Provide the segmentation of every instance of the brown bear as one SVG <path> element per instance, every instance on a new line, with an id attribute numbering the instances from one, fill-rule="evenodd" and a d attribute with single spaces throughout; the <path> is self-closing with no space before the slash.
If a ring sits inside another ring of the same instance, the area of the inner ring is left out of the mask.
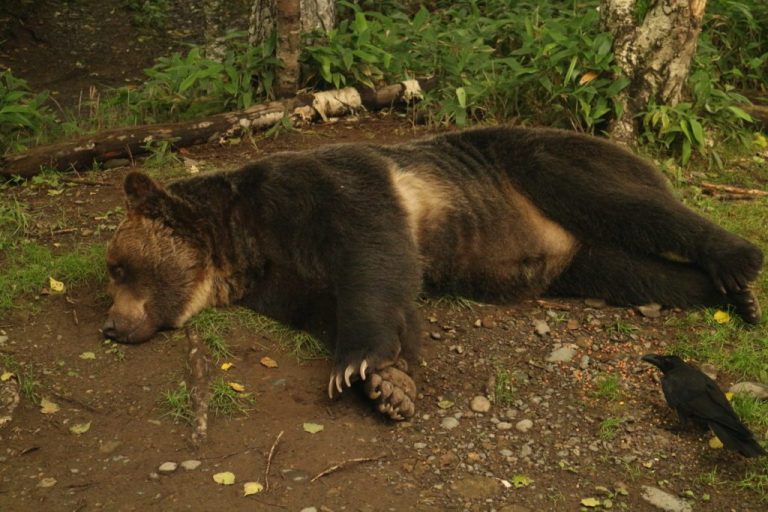
<path id="1" fill-rule="evenodd" d="M 330 395 L 359 380 L 382 413 L 399 420 L 414 414 L 415 386 L 403 362 L 414 354 L 421 334 L 415 299 L 422 290 L 456 293 L 487 300 L 506 301 L 537 295 L 599 297 L 619 306 L 655 302 L 667 305 L 732 307 L 747 323 L 758 323 L 761 311 L 749 285 L 757 276 L 763 261 L 761 249 L 685 208 L 671 193 L 663 176 L 645 161 L 606 140 L 571 132 L 548 129 L 493 127 L 446 134 L 401 145 L 350 144 L 325 146 L 314 150 L 274 154 L 235 171 L 204 174 L 161 187 L 144 174 L 130 173 L 126 179 L 127 213 L 108 248 L 109 292 L 114 300 L 103 334 L 123 343 L 142 343 L 160 329 L 179 327 L 203 307 L 239 303 L 294 326 L 326 331 L 336 347 L 328 390 Z"/>

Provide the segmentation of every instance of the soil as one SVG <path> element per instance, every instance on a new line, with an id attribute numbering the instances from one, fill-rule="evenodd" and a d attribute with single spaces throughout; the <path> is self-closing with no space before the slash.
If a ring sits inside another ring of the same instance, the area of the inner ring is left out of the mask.
<path id="1" fill-rule="evenodd" d="M 765 510 L 757 495 L 729 483 L 742 479 L 754 463 L 708 445 L 709 435 L 669 429 L 676 422 L 661 398 L 656 372 L 638 361 L 643 352 L 663 352 L 683 331 L 672 321 L 685 313 L 666 309 L 656 318 L 645 317 L 634 309 L 607 307 L 599 302 L 579 300 L 533 300 L 507 305 L 467 304 L 443 298 L 427 299 L 422 303 L 424 348 L 416 377 L 420 392 L 414 420 L 395 424 L 381 418 L 359 392 L 349 390 L 332 402 L 325 393 L 331 363 L 325 359 L 302 361 L 290 354 L 275 334 L 236 328 L 227 337 L 234 367 L 225 373 L 216 363 L 211 373 L 242 384 L 255 398 L 246 415 L 211 417 L 207 440 L 196 450 L 190 440 L 193 427 L 169 418 L 160 398 L 184 378 L 188 347 L 183 336 L 165 332 L 144 345 L 118 347 L 105 343 L 98 331 L 109 305 L 102 284 L 68 288 L 67 293 L 34 296 L 0 321 L 0 352 L 22 363 L 21 371 L 39 380 L 39 395 L 60 405 L 59 412 L 42 415 L 39 404 L 23 397 L 10 425 L 0 431 L 0 511 L 70 510 L 301 510 L 309 506 L 321 511 L 435 510 L 506 511 L 579 510 L 584 498 L 599 498 L 599 509 L 657 510 L 640 496 L 647 485 L 684 498 L 694 510 Z M 88 174 L 53 196 L 46 185 L 13 187 L 0 191 L 0 202 L 16 198 L 31 207 L 33 239 L 56 250 L 107 241 L 118 219 L 114 212 L 123 204 L 120 182 L 132 166 Z M 397 114 L 368 116 L 281 134 L 276 138 L 191 148 L 183 156 L 205 169 L 232 167 L 271 152 L 336 142 L 408 140 L 425 132 Z M 35 86 L 50 82 L 72 100 L 85 82 L 71 82 L 47 67 L 19 67 Z M 23 35 L 14 36 L 3 48 L 18 61 L 43 62 L 46 48 L 23 46 Z M 264 482 L 268 455 L 280 432 L 284 432 L 271 461 L 270 489 L 244 498 L 242 482 Z M 611 399 L 599 394 L 597 382 L 609 375 L 619 376 L 619 393 Z M 199 468 L 160 474 L 161 463 L 200 460 Z M 100 23 L 110 19 L 86 0 L 62 4 L 80 6 L 76 13 L 92 12 Z M 568 362 L 549 362 L 547 358 L 560 346 L 575 350 Z M 40 7 L 37 30 L 50 35 L 54 20 Z M 214 483 L 213 474 L 232 471 L 238 482 L 230 487 Z M 491 399 L 488 412 L 473 412 L 469 402 L 478 395 Z M 358 458 L 377 458 L 373 461 L 353 462 L 312 482 L 312 478 L 331 466 Z M 101 55 L 108 76 L 123 79 L 109 55 Z M 100 41 L 118 40 L 126 34 L 108 25 Z M 509 377 L 508 393 L 495 396 L 496 378 Z M 125 73 L 137 77 L 146 54 L 125 68 Z M 311 435 L 302 427 L 307 421 L 323 425 L 323 431 Z M 615 431 L 600 430 L 605 419 L 621 419 Z M 88 432 L 73 435 L 70 426 L 91 423 Z M 269 369 L 258 362 L 266 355 L 279 365 Z M 83 50 L 74 35 L 63 40 Z M 718 376 L 722 388 L 732 383 L 727 376 Z M 93 55 L 83 62 L 88 69 L 96 63 Z M 544 321 L 550 333 L 536 333 Z M 80 357 L 90 351 L 95 359 Z"/>

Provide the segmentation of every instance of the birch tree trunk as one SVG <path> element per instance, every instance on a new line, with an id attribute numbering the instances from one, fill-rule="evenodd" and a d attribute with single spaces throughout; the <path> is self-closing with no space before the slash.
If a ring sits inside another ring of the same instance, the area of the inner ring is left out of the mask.
<path id="1" fill-rule="evenodd" d="M 206 58 L 217 61 L 221 61 L 225 53 L 225 46 L 223 37 L 227 28 L 223 26 L 223 8 L 221 0 L 206 0 L 203 2 L 204 22 L 205 54 Z"/>
<path id="2" fill-rule="evenodd" d="M 276 73 L 276 85 L 275 90 L 277 97 L 286 97 L 295 95 L 298 87 L 300 69 L 299 65 L 301 29 L 300 18 L 300 0 L 277 0 L 276 15 L 277 40 L 276 55 L 283 65 Z"/>
<path id="3" fill-rule="evenodd" d="M 602 27 L 614 35 L 614 54 L 617 62 L 631 83 L 616 99 L 623 108 L 623 114 L 612 125 L 610 134 L 613 139 L 624 144 L 634 144 L 637 135 L 636 115 L 644 109 L 650 101 L 673 106 L 680 101 L 682 90 L 689 73 L 691 63 L 695 54 L 706 4 L 706 0 L 650 0 L 644 18 L 636 23 L 637 0 L 601 0 Z"/>
<path id="4" fill-rule="evenodd" d="M 316 30 L 326 32 L 334 27 L 336 22 L 336 2 L 332 0 L 300 0 L 300 8 L 301 32 L 306 33 Z M 275 30 L 276 22 L 276 8 L 277 0 L 253 0 L 249 24 L 249 43 L 256 46 L 270 37 Z"/>

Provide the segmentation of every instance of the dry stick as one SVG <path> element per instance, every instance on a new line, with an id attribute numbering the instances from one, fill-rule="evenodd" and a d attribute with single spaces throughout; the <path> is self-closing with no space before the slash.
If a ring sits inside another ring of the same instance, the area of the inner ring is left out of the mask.
<path id="1" fill-rule="evenodd" d="M 370 462 L 379 460 L 385 457 L 387 454 L 383 454 L 376 457 L 369 457 L 357 458 L 349 459 L 338 464 L 336 464 L 319 473 L 310 480 L 310 482 L 314 482 L 320 478 L 334 472 L 339 470 L 351 464 L 356 463 Z"/>
<path id="2" fill-rule="evenodd" d="M 208 419 L 208 411 L 210 394 L 208 386 L 208 361 L 205 346 L 200 340 L 199 335 L 187 328 L 186 333 L 189 348 L 188 359 L 189 378 L 188 379 L 195 429 L 191 437 L 193 446 L 197 448 L 205 439 L 207 435 Z"/>
<path id="3" fill-rule="evenodd" d="M 265 491 L 269 491 L 269 474 L 272 460 L 279 442 L 285 431 L 280 431 L 275 440 L 268 454 L 266 463 L 265 476 Z"/>

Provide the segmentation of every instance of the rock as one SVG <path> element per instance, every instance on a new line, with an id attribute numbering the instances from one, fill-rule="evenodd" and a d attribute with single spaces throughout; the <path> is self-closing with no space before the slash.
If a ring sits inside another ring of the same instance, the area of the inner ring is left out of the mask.
<path id="1" fill-rule="evenodd" d="M 423 442 L 417 442 L 413 445 L 415 449 L 423 449 L 427 447 L 427 444 Z"/>
<path id="2" fill-rule="evenodd" d="M 101 443 L 99 447 L 99 451 L 104 454 L 110 454 L 116 450 L 121 444 L 121 442 L 116 440 L 112 440 Z"/>
<path id="3" fill-rule="evenodd" d="M 581 370 L 585 370 L 589 367 L 590 360 L 589 356 L 585 355 L 581 358 L 579 366 Z"/>
<path id="4" fill-rule="evenodd" d="M 316 507 L 312 506 L 310 507 L 306 507 L 301 509 L 301 512 L 318 512 L 318 510 Z"/>
<path id="5" fill-rule="evenodd" d="M 533 425 L 533 421 L 529 419 L 523 419 L 516 424 L 515 427 L 518 431 L 525 433 L 529 431 L 532 427 Z"/>
<path id="6" fill-rule="evenodd" d="M 441 427 L 447 430 L 451 430 L 455 428 L 459 425 L 459 421 L 456 418 L 452 417 L 447 417 L 443 419 L 441 423 Z"/>
<path id="7" fill-rule="evenodd" d="M 132 162 L 128 159 L 117 158 L 113 159 L 110 159 L 103 162 L 102 167 L 105 169 L 112 169 L 116 168 L 129 166 Z"/>
<path id="8" fill-rule="evenodd" d="M 9 337 L 6 335 L 0 335 L 0 344 L 4 344 L 8 341 Z"/>
<path id="9" fill-rule="evenodd" d="M 554 350 L 547 356 L 546 361 L 551 362 L 570 362 L 576 354 L 576 348 L 571 345 L 565 345 L 561 347 Z"/>
<path id="10" fill-rule="evenodd" d="M 692 512 L 691 505 L 677 497 L 658 488 L 644 485 L 642 488 L 641 497 L 647 502 L 659 509 L 668 512 Z"/>
<path id="11" fill-rule="evenodd" d="M 538 319 L 534 319 L 533 324 L 534 326 L 534 330 L 536 334 L 542 337 L 547 336 L 550 332 L 550 328 L 545 320 Z"/>
<path id="12" fill-rule="evenodd" d="M 481 476 L 469 476 L 451 484 L 451 490 L 456 494 L 466 499 L 473 499 L 488 498 L 500 492 L 501 488 L 500 482 L 496 478 Z"/>
<path id="13" fill-rule="evenodd" d="M 709 363 L 705 363 L 700 366 L 700 370 L 709 377 L 714 380 L 717 380 L 718 373 L 717 368 L 713 365 Z"/>
<path id="14" fill-rule="evenodd" d="M 525 506 L 513 504 L 508 504 L 498 509 L 498 512 L 531 512 L 531 510 Z"/>
<path id="15" fill-rule="evenodd" d="M 580 327 L 580 323 L 578 320 L 574 319 L 569 319 L 567 322 L 567 329 L 571 330 L 575 330 L 579 328 Z"/>
<path id="16" fill-rule="evenodd" d="M 661 316 L 661 305 L 654 303 L 649 304 L 637 306 L 637 310 L 641 313 L 642 316 L 649 318 L 657 318 Z"/>
<path id="17" fill-rule="evenodd" d="M 185 460 L 180 464 L 183 469 L 190 471 L 197 469 L 201 464 L 201 461 L 197 460 Z"/>
<path id="18" fill-rule="evenodd" d="M 284 478 L 291 481 L 296 483 L 308 481 L 310 477 L 309 473 L 305 471 L 300 469 L 291 468 L 289 469 L 283 469 L 282 472 Z"/>
<path id="19" fill-rule="evenodd" d="M 442 336 L 439 332 L 434 332 L 434 331 L 430 333 L 430 337 L 435 340 L 439 340 L 443 337 Z"/>
<path id="20" fill-rule="evenodd" d="M 161 474 L 167 474 L 176 471 L 178 464 L 174 462 L 165 462 L 158 467 L 158 472 Z"/>
<path id="21" fill-rule="evenodd" d="M 740 382 L 730 387 L 729 391 L 735 394 L 738 393 L 742 393 L 750 395 L 762 400 L 768 400 L 768 386 L 764 384 L 752 382 Z"/>
<path id="22" fill-rule="evenodd" d="M 497 324 L 496 323 L 496 322 L 492 316 L 488 315 L 483 318 L 481 323 L 482 327 L 487 328 L 495 328 Z"/>
<path id="23" fill-rule="evenodd" d="M 585 299 L 584 304 L 589 307 L 596 309 L 600 309 L 605 308 L 606 304 L 605 300 L 601 299 L 588 298 L 590 299 Z"/>
<path id="24" fill-rule="evenodd" d="M 577 346 L 587 349 L 591 348 L 592 344 L 592 339 L 586 336 L 578 336 L 575 341 Z"/>
<path id="25" fill-rule="evenodd" d="M 444 467 L 451 466 L 455 465 L 458 460 L 458 456 L 452 451 L 448 451 L 439 457 L 439 461 L 440 465 Z"/>
<path id="26" fill-rule="evenodd" d="M 529 457 L 532 453 L 533 451 L 530 445 L 526 444 L 521 447 L 520 453 L 520 457 L 523 458 Z"/>
<path id="27" fill-rule="evenodd" d="M 475 396 L 471 401 L 470 405 L 470 409 L 475 412 L 482 413 L 488 412 L 491 408 L 491 404 L 489 400 L 484 396 Z"/>
<path id="28" fill-rule="evenodd" d="M 508 422 L 500 422 L 496 424 L 496 428 L 500 430 L 508 430 L 512 428 L 512 424 Z"/>

